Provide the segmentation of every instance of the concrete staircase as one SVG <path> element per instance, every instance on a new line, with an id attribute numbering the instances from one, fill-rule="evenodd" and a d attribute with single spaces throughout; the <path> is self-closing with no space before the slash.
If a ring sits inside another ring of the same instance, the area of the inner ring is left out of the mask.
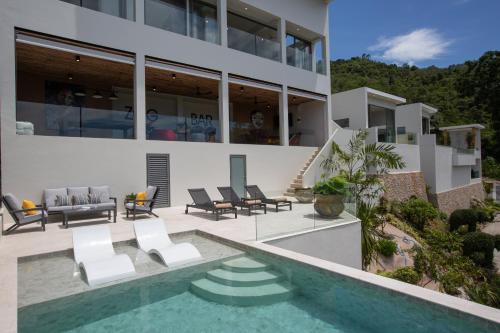
<path id="1" fill-rule="evenodd" d="M 278 302 L 285 301 L 292 297 L 295 289 L 291 284 L 285 281 L 282 274 L 272 270 L 272 267 L 266 264 L 249 257 L 240 257 L 225 262 L 217 269 L 207 272 L 206 278 L 191 282 L 191 291 L 196 295 L 210 301 L 229 305 L 246 306 L 250 306 L 272 304 Z"/>
<path id="2" fill-rule="evenodd" d="M 304 187 L 303 186 L 303 176 L 305 172 L 310 165 L 314 160 L 321 150 L 321 148 L 317 148 L 319 149 L 316 149 L 311 157 L 306 163 L 303 169 L 301 169 L 299 173 L 295 179 L 293 179 L 293 180 L 289 187 L 284 194 L 285 196 L 294 197 L 295 195 L 295 189 Z"/>

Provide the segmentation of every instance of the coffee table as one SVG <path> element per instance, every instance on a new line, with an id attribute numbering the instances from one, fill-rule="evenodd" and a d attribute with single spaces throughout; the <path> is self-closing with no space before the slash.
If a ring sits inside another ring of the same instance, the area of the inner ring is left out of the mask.
<path id="1" fill-rule="evenodd" d="M 63 219 L 63 224 L 61 224 L 67 228 L 68 228 L 68 223 L 70 218 L 75 216 L 82 215 L 89 213 L 103 212 L 107 211 L 108 213 L 108 218 L 110 221 L 111 217 L 111 212 L 112 210 L 107 207 L 101 207 L 93 205 L 90 205 L 86 206 L 62 211 Z M 116 224 L 116 214 L 114 214 L 114 221 Z"/>

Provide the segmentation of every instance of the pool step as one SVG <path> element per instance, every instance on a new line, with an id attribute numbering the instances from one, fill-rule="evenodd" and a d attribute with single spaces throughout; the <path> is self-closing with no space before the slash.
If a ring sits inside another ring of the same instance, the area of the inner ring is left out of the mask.
<path id="1" fill-rule="evenodd" d="M 270 271 L 253 272 L 245 273 L 229 271 L 224 269 L 218 269 L 207 272 L 207 279 L 222 284 L 230 286 L 256 286 L 268 284 L 278 282 L 283 279 L 282 275 L 276 272 Z"/>
<path id="2" fill-rule="evenodd" d="M 248 287 L 243 287 L 229 286 L 212 281 L 207 278 L 191 282 L 191 290 L 197 295 L 208 300 L 219 303 L 230 305 L 246 306 L 265 305 L 288 300 L 293 296 L 294 287 L 288 285 L 283 283 L 272 283 L 264 285 Z"/>
<path id="3" fill-rule="evenodd" d="M 207 272 L 206 277 L 191 283 L 191 291 L 198 296 L 214 302 L 231 305 L 246 306 L 263 305 L 270 304 L 287 300 L 293 296 L 296 287 L 285 281 L 282 274 L 272 270 L 270 265 L 248 257 L 240 257 L 222 263 L 220 268 Z"/>
<path id="4" fill-rule="evenodd" d="M 233 259 L 222 263 L 222 268 L 230 271 L 244 273 L 255 272 L 259 272 L 264 271 L 269 269 L 270 267 L 269 265 L 248 257 L 238 257 L 240 258 Z"/>

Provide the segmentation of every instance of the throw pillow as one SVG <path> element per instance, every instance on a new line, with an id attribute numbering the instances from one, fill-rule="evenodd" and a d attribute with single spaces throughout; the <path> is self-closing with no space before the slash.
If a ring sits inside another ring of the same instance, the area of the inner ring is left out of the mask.
<path id="1" fill-rule="evenodd" d="M 139 192 L 138 194 L 137 192 L 136 199 L 136 204 L 139 205 L 144 205 L 144 201 L 140 201 L 142 200 L 146 200 L 146 192 Z"/>
<path id="2" fill-rule="evenodd" d="M 73 204 L 76 205 L 88 205 L 89 203 L 89 199 L 87 195 L 81 194 L 75 194 L 77 195 L 73 195 Z"/>
<path id="3" fill-rule="evenodd" d="M 68 195 L 56 195 L 55 205 L 58 206 L 71 206 L 71 201 Z"/>
<path id="4" fill-rule="evenodd" d="M 102 201 L 102 197 L 101 199 L 102 194 L 96 193 L 91 193 L 89 196 L 89 200 L 90 204 L 100 204 Z"/>
<path id="5" fill-rule="evenodd" d="M 29 200 L 23 200 L 22 207 L 22 209 L 29 209 L 36 208 L 36 206 L 34 202 Z M 39 211 L 37 210 L 34 210 L 25 212 L 26 217 L 27 216 L 30 216 L 39 214 Z"/>

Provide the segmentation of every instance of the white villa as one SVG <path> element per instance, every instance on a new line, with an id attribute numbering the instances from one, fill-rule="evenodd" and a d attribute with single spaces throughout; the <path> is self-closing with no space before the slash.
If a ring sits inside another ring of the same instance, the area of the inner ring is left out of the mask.
<path id="1" fill-rule="evenodd" d="M 392 172 L 385 180 L 388 198 L 401 200 L 412 195 L 427 198 L 432 201 L 443 211 L 450 212 L 458 208 L 469 207 L 471 198 L 484 199 L 484 194 L 481 182 L 481 130 L 485 128 L 479 124 L 445 127 L 439 129 L 439 136 L 431 133 L 430 118 L 439 111 L 433 107 L 422 103 L 406 104 L 407 99 L 365 87 L 338 93 L 332 95 L 333 120 L 341 127 L 353 130 L 364 129 L 369 131 L 368 143 L 389 143 L 395 146 L 395 151 L 403 157 L 406 164 L 405 169 Z"/>

